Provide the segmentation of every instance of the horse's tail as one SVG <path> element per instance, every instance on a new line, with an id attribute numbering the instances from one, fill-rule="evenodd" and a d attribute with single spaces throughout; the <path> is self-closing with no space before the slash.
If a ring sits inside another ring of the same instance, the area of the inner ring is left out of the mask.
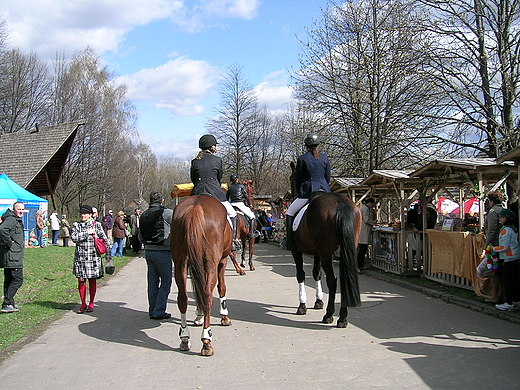
<path id="1" fill-rule="evenodd" d="M 195 299 L 198 309 L 205 313 L 207 308 L 207 300 L 205 296 L 205 290 L 207 275 L 204 269 L 203 261 L 204 255 L 204 243 L 206 239 L 204 232 L 204 210 L 198 205 L 190 205 L 185 212 L 185 230 L 188 255 L 188 266 L 190 270 L 192 283 L 195 295 Z"/>
<path id="2" fill-rule="evenodd" d="M 344 199 L 338 199 L 336 214 L 336 222 L 341 236 L 339 268 L 340 283 L 341 301 L 346 303 L 347 307 L 355 307 L 361 305 L 360 293 L 357 270 L 356 243 L 356 217 L 357 213 L 354 205 L 349 203 Z"/>

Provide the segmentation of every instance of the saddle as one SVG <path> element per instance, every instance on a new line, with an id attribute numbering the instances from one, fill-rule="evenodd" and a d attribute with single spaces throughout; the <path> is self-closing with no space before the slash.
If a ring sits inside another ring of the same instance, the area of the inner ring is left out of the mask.
<path id="1" fill-rule="evenodd" d="M 293 231 L 296 231 L 306 210 L 311 202 L 320 195 L 325 194 L 326 192 L 322 190 L 321 190 L 314 192 L 310 195 L 308 203 L 297 212 L 294 218 L 293 225 Z"/>
<path id="2" fill-rule="evenodd" d="M 239 215 L 240 217 L 243 221 L 246 226 L 249 226 L 249 219 L 238 207 L 234 206 L 233 207 L 233 208 L 236 212 L 238 217 Z"/>

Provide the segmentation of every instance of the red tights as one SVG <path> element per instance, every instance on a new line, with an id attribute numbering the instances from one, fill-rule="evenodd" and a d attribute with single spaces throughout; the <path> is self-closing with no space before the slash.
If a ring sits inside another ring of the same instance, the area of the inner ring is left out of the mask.
<path id="1" fill-rule="evenodd" d="M 81 301 L 81 307 L 86 307 L 86 283 L 85 279 L 79 278 L 78 279 L 78 289 Z M 96 279 L 88 279 L 89 285 L 89 307 L 93 307 L 94 305 L 94 300 L 97 288 Z"/>

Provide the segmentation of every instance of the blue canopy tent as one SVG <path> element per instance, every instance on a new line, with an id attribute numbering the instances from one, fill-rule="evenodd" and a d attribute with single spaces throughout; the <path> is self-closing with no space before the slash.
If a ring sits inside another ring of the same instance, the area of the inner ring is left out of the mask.
<path id="1" fill-rule="evenodd" d="M 47 215 L 48 201 L 33 194 L 22 187 L 9 178 L 4 172 L 0 176 L 0 217 L 8 208 L 12 208 L 13 203 L 18 202 L 23 203 L 25 208 L 28 212 L 24 214 L 22 218 L 24 227 L 24 232 L 26 244 L 33 246 L 35 243 L 34 236 L 35 238 L 34 230 L 36 226 L 36 218 L 35 214 L 38 209 L 42 209 L 45 219 Z M 44 232 L 44 241 L 47 236 L 45 227 Z"/>

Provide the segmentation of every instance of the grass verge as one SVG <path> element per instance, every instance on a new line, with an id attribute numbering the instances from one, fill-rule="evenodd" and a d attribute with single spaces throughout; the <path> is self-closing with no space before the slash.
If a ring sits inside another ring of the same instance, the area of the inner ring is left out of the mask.
<path id="1" fill-rule="evenodd" d="M 24 260 L 24 283 L 15 296 L 16 304 L 22 306 L 19 312 L 13 313 L 0 313 L 0 363 L 26 343 L 33 341 L 46 329 L 47 325 L 59 318 L 68 311 L 74 309 L 80 300 L 77 290 L 77 280 L 72 272 L 74 253 L 75 247 L 48 246 L 44 248 L 26 248 Z M 129 261 L 131 257 L 115 257 L 116 272 Z M 100 287 L 110 276 L 106 276 L 99 281 Z M 3 275 L 0 279 L 1 292 L 3 290 Z"/>

